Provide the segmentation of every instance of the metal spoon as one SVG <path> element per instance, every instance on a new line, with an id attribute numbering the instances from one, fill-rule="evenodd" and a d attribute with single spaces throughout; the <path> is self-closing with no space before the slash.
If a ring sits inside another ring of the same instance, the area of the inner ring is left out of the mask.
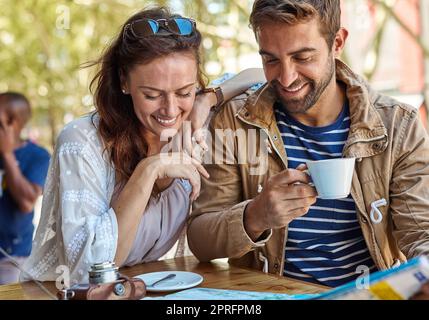
<path id="1" fill-rule="evenodd" d="M 146 286 L 148 287 L 153 287 L 157 284 L 168 279 L 172 279 L 172 278 L 176 277 L 176 274 L 170 274 L 166 276 L 165 277 L 160 279 L 149 285 Z"/>

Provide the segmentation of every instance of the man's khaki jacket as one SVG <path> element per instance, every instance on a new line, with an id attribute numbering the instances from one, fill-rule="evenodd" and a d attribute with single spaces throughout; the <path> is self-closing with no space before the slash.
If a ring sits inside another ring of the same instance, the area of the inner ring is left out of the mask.
<path id="1" fill-rule="evenodd" d="M 355 74 L 343 62 L 336 60 L 336 80 L 345 83 L 350 110 L 351 122 L 349 136 L 343 151 L 343 157 L 353 157 L 357 159 L 352 184 L 352 196 L 356 203 L 357 217 L 372 258 L 380 270 L 388 269 L 411 258 L 429 253 L 429 138 L 415 109 L 372 91 L 364 80 Z M 243 216 L 247 204 L 258 195 L 268 178 L 279 173 L 287 168 L 288 159 L 273 111 L 274 94 L 267 84 L 255 93 L 242 95 L 227 103 L 211 121 L 210 130 L 214 141 L 216 134 L 214 129 L 231 129 L 234 133 L 239 129 L 246 132 L 257 129 L 264 134 L 257 135 L 256 145 L 265 146 L 268 156 L 265 170 L 260 174 L 255 174 L 255 164 L 239 162 L 240 150 L 247 147 L 245 140 L 234 137 L 233 156 L 235 163 L 211 164 L 205 165 L 211 177 L 202 181 L 202 192 L 195 204 L 188 224 L 188 239 L 190 248 L 197 258 L 202 261 L 228 257 L 231 264 L 243 267 L 249 267 L 279 275 L 283 273 L 288 227 L 267 231 L 256 243 L 251 240 L 244 229 Z"/>

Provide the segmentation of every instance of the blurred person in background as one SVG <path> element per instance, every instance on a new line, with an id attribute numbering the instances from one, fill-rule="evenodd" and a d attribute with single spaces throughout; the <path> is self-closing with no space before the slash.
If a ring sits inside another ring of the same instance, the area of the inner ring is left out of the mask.
<path id="1" fill-rule="evenodd" d="M 242 73 L 221 86 L 197 96 L 198 92 L 205 87 L 202 79 L 200 56 L 201 35 L 192 19 L 170 13 L 168 9 L 158 7 L 141 11 L 131 17 L 122 27 L 120 33 L 100 59 L 101 68 L 94 80 L 96 112 L 76 120 L 66 126 L 58 137 L 46 185 L 46 195 L 43 200 L 41 218 L 33 246 L 32 254 L 25 264 L 25 269 L 28 273 L 22 279 L 34 278 L 42 281 L 55 280 L 60 276 L 56 272 L 58 265 L 68 266 L 71 284 L 88 282 L 88 270 L 92 264 L 113 261 L 119 266 L 128 266 L 157 260 L 170 250 L 183 232 L 192 201 L 196 199 L 200 191 L 200 174 L 209 178 L 205 169 L 192 155 L 181 150 L 174 152 L 169 159 L 162 159 L 161 150 L 168 143 L 161 138 L 165 132 L 181 132 L 183 123 L 189 118 L 200 124 L 204 122 L 211 108 L 246 90 L 253 84 L 262 81 L 251 71 Z"/>
<path id="2" fill-rule="evenodd" d="M 41 195 L 47 172 L 50 158 L 49 154 L 45 149 L 30 141 L 21 139 L 21 132 L 31 117 L 31 110 L 30 103 L 23 94 L 12 92 L 0 93 L 0 215 L 0 247 L 5 251 L 0 253 L 0 284 L 14 283 L 18 281 L 20 270 L 14 263 L 22 264 L 30 254 L 34 228 L 33 223 L 34 208 L 37 198 Z"/>

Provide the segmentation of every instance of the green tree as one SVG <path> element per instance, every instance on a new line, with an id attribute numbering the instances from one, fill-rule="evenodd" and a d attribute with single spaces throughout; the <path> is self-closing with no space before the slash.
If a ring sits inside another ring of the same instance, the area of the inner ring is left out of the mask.
<path id="1" fill-rule="evenodd" d="M 1 13 L 0 18 L 0 91 L 13 90 L 25 93 L 33 104 L 34 116 L 30 126 L 40 129 L 40 141 L 47 146 L 53 146 L 58 132 L 64 123 L 92 109 L 92 101 L 88 88 L 90 78 L 95 74 L 95 70 L 79 68 L 83 63 L 97 59 L 106 45 L 119 32 L 119 28 L 130 15 L 143 7 L 154 4 L 170 6 L 174 10 L 195 17 L 199 28 L 205 38 L 204 62 L 226 61 L 231 60 L 231 52 L 236 60 L 245 52 L 256 51 L 255 42 L 247 25 L 249 11 L 252 1 L 237 2 L 233 1 L 191 0 L 180 1 L 176 0 L 143 1 L 131 0 L 112 1 L 90 0 L 66 0 L 53 2 L 49 0 L 0 0 Z M 220 62 L 217 72 L 232 71 L 230 66 Z"/>

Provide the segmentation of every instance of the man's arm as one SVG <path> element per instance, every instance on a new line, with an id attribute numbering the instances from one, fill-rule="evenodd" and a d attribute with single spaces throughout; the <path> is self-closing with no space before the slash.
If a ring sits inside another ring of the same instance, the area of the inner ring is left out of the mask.
<path id="1" fill-rule="evenodd" d="M 202 178 L 201 194 L 193 206 L 193 211 L 190 218 L 188 228 L 188 240 L 190 248 L 197 258 L 201 261 L 209 261 L 213 259 L 229 257 L 234 258 L 240 257 L 257 247 L 263 246 L 268 239 L 255 243 L 248 235 L 244 227 L 243 218 L 246 205 L 251 201 L 244 199 L 242 192 L 242 181 L 239 164 L 211 164 L 204 166 L 210 175 L 210 179 Z M 227 117 L 234 117 L 230 107 L 226 106 L 222 111 L 213 118 L 210 127 L 210 131 L 213 143 L 212 154 L 215 155 L 215 133 L 214 128 L 219 129 L 223 129 Z M 227 123 L 233 123 L 232 119 L 228 119 Z"/>
<path id="2" fill-rule="evenodd" d="M 310 176 L 299 170 L 289 169 L 272 176 L 265 182 L 263 190 L 253 199 L 248 199 L 249 194 L 243 194 L 244 184 L 242 180 L 243 175 L 249 174 L 245 164 L 215 164 L 205 166 L 211 178 L 202 180 L 202 192 L 200 197 L 194 205 L 195 210 L 191 216 L 188 231 L 188 238 L 190 247 L 194 254 L 202 261 L 206 261 L 218 258 L 238 258 L 259 247 L 263 247 L 270 237 L 273 229 L 279 229 L 285 227 L 293 220 L 307 213 L 310 206 L 316 202 L 317 193 L 314 187 L 308 185 Z M 214 119 L 211 124 L 211 132 L 215 142 L 212 149 L 214 154 L 224 154 L 223 150 L 230 154 L 222 142 L 224 136 L 216 138 L 215 134 L 221 134 L 228 130 L 236 130 L 234 123 L 235 118 L 232 106 L 226 106 Z M 234 147 L 234 160 L 240 158 L 236 151 L 241 147 L 243 142 L 236 139 Z M 233 128 L 224 128 L 227 123 L 232 124 Z M 217 130 L 213 133 L 213 128 L 226 130 Z"/>
<path id="3" fill-rule="evenodd" d="M 188 239 L 190 248 L 197 258 L 201 261 L 209 261 L 213 259 L 229 257 L 238 257 L 242 256 L 257 246 L 250 238 L 245 231 L 243 223 L 243 216 L 244 210 L 248 201 L 242 201 L 241 196 L 241 187 L 236 184 L 238 180 L 237 170 L 232 167 L 211 165 L 206 167 L 211 177 L 209 180 L 203 178 L 202 187 L 202 191 L 199 198 L 194 204 L 194 209 L 191 216 L 188 228 Z"/>
<path id="4" fill-rule="evenodd" d="M 408 259 L 425 254 L 429 256 L 429 138 L 426 131 L 418 117 L 417 113 L 405 113 L 404 117 L 405 121 L 403 126 L 398 133 L 399 137 L 399 143 L 395 149 L 395 160 L 390 187 L 390 209 L 395 227 L 394 235 L 397 240 L 399 247 Z"/>
<path id="5" fill-rule="evenodd" d="M 19 167 L 16 159 L 14 153 L 10 152 L 12 153 L 7 153 L 2 156 L 5 174 L 4 179 L 5 177 L 6 182 L 9 192 L 15 201 L 20 211 L 26 213 L 32 212 L 35 204 L 38 198 L 42 193 L 42 189 L 39 185 L 32 183 L 25 178 L 21 171 Z"/>

